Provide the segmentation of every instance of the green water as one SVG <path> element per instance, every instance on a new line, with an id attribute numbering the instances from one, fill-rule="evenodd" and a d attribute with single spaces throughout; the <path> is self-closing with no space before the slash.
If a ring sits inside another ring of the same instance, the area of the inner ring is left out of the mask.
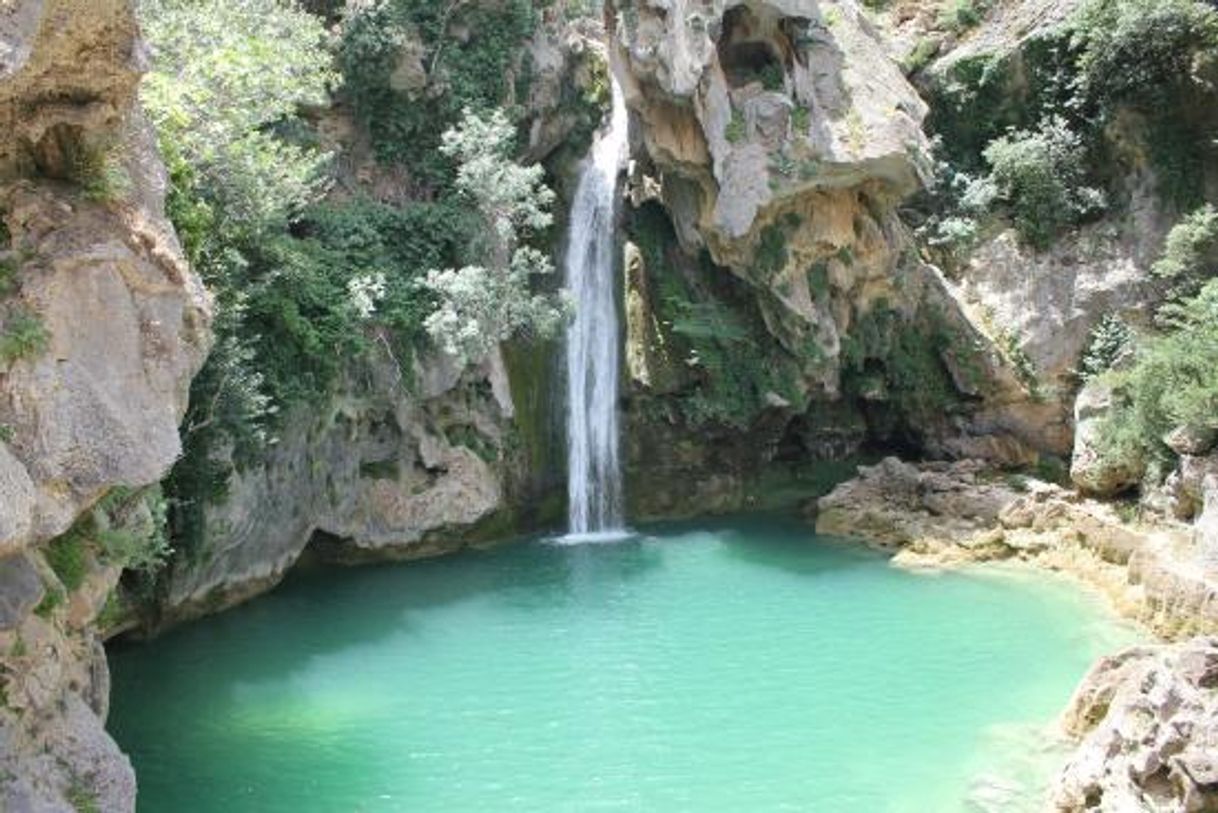
<path id="1" fill-rule="evenodd" d="M 304 575 L 243 608 L 182 628 L 148 645 L 117 647 L 111 654 L 114 684 L 110 729 L 132 758 L 140 780 L 140 810 L 154 813 L 318 811 L 943 811 L 1017 808 L 1035 801 L 1054 761 L 1050 725 L 1092 659 L 1131 639 L 1096 603 L 1065 583 L 1020 575 L 909 575 L 859 547 L 815 540 L 799 522 L 752 517 L 695 526 L 670 526 L 624 543 L 565 547 L 535 542 L 406 565 Z"/>

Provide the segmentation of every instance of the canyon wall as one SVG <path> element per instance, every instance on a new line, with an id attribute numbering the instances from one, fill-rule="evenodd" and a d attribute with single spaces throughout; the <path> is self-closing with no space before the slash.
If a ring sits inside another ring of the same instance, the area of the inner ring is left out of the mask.
<path id="1" fill-rule="evenodd" d="M 759 473 L 778 465 L 850 457 L 869 445 L 911 449 L 921 454 L 982 457 L 1010 465 L 1032 464 L 1041 453 L 1069 453 L 1069 412 L 1043 402 L 967 303 L 964 288 L 925 260 L 899 210 L 932 180 L 934 160 L 923 126 L 929 108 L 893 58 L 868 12 L 854 2 L 691 2 L 671 4 L 618 3 L 613 43 L 637 133 L 626 220 L 626 289 L 629 446 L 634 510 L 644 517 L 748 505 Z M 681 482 L 680 494 L 664 482 Z"/>
<path id="2" fill-rule="evenodd" d="M 129 763 L 103 730 L 108 698 L 107 665 L 95 625 L 123 564 L 100 547 L 66 561 L 52 540 L 78 529 L 78 520 L 114 491 L 135 492 L 162 479 L 181 450 L 178 432 L 191 380 L 209 349 L 210 303 L 197 277 L 183 261 L 176 238 L 163 213 L 165 179 L 152 135 L 136 104 L 136 88 L 146 64 L 132 6 L 125 0 L 24 0 L 0 10 L 0 174 L 5 242 L 0 261 L 0 610 L 0 807 L 12 811 L 77 809 L 131 810 L 136 786 Z M 135 499 L 122 520 L 133 526 L 147 520 L 144 504 Z"/>

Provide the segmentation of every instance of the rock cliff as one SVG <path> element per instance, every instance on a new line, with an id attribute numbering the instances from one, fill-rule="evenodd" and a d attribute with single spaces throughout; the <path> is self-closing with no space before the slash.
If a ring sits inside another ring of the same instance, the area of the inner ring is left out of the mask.
<path id="1" fill-rule="evenodd" d="M 135 785 L 130 766 L 103 729 L 108 693 L 107 667 L 95 625 L 121 567 L 94 542 L 78 546 L 68 560 L 55 540 L 79 525 L 77 519 L 114 490 L 132 491 L 159 481 L 181 451 L 177 428 L 186 406 L 189 383 L 209 350 L 210 303 L 198 279 L 182 260 L 177 241 L 163 214 L 164 173 L 134 95 L 145 64 L 132 6 L 126 1 L 24 0 L 0 9 L 0 174 L 5 243 L 0 261 L 0 571 L 0 807 L 6 810 L 133 809 Z"/>
<path id="2" fill-rule="evenodd" d="M 488 537 L 488 531 L 510 532 L 525 497 L 516 481 L 522 469 L 512 394 L 503 361 L 497 357 L 465 371 L 442 358 L 429 358 L 418 365 L 415 385 L 408 388 L 394 364 L 374 365 L 366 382 L 351 382 L 323 409 L 300 410 L 284 419 L 279 441 L 261 462 L 232 470 L 225 498 L 205 508 L 199 548 L 171 563 L 157 625 L 222 609 L 272 587 L 307 549 L 328 561 L 355 562 L 436 555 Z"/>
<path id="3" fill-rule="evenodd" d="M 630 454 L 636 513 L 651 515 L 744 505 L 758 472 L 776 462 L 847 457 L 869 443 L 910 448 L 948 457 L 982 456 L 1013 465 L 1034 461 L 1039 452 L 1068 452 L 1070 430 L 1041 403 L 997 339 L 976 317 L 961 286 L 921 259 L 898 208 L 930 180 L 933 164 L 923 123 L 929 108 L 892 58 L 869 13 L 853 2 L 740 2 L 618 3 L 613 34 L 619 73 L 636 126 L 625 261 Z M 688 507 L 658 481 L 674 477 L 697 484 Z M 661 460 L 652 449 L 683 449 Z"/>

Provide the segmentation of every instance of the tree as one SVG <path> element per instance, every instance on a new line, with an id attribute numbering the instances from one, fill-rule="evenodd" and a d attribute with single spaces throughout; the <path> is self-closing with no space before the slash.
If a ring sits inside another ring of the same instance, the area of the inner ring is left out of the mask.
<path id="1" fill-rule="evenodd" d="M 536 248 L 520 245 L 522 238 L 548 227 L 552 222 L 551 208 L 555 195 L 542 181 L 543 170 L 539 165 L 521 166 L 510 159 L 514 130 L 506 115 L 499 109 L 484 118 L 467 109 L 459 126 L 444 133 L 441 152 L 459 162 L 455 189 L 473 203 L 485 227 L 473 248 L 474 262 L 463 267 L 429 271 L 425 285 L 439 297 L 439 308 L 424 322 L 428 333 L 444 351 L 467 363 L 484 357 L 500 343 L 518 332 L 542 337 L 551 336 L 562 322 L 566 306 L 554 296 L 532 293 L 530 282 L 533 277 L 548 275 L 554 270 L 549 258 Z"/>
<path id="2" fill-rule="evenodd" d="M 213 204 L 219 220 L 216 226 L 258 233 L 281 225 L 322 192 L 325 153 L 289 137 L 301 105 L 326 103 L 328 88 L 335 80 L 322 21 L 284 0 L 142 0 L 141 21 L 153 52 L 153 66 L 142 87 L 142 100 L 156 126 L 170 165 L 178 160 L 192 168 L 198 194 Z"/>

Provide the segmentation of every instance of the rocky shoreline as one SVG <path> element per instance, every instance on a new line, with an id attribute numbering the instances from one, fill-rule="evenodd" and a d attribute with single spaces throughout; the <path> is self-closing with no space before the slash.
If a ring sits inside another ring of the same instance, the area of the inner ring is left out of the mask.
<path id="1" fill-rule="evenodd" d="M 1065 574 L 1102 593 L 1118 613 L 1136 622 L 1165 643 L 1135 647 L 1102 659 L 1083 679 L 1062 719 L 1062 729 L 1079 743 L 1054 785 L 1051 806 L 1058 811 L 1109 810 L 1213 810 L 1218 801 L 1218 570 L 1207 558 L 1208 529 L 1163 519 L 1150 523 L 1126 523 L 1114 507 L 1061 487 L 1019 475 L 1004 474 L 979 461 L 913 465 L 889 457 L 808 506 L 819 534 L 864 539 L 868 545 L 893 553 L 893 565 L 917 569 L 955 568 L 989 562 L 1019 562 Z M 1216 495 L 1205 492 L 1206 507 Z"/>

